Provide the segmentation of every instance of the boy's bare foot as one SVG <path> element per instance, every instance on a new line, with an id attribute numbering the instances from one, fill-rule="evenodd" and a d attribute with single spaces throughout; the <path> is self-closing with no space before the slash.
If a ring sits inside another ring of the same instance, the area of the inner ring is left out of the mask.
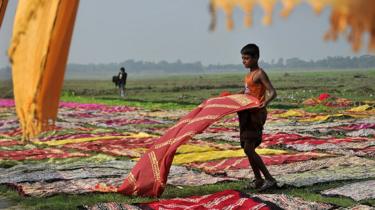
<path id="1" fill-rule="evenodd" d="M 247 188 L 250 189 L 257 189 L 261 187 L 264 183 L 264 180 L 262 179 L 257 179 L 259 180 L 254 180 L 248 184 Z"/>
<path id="2" fill-rule="evenodd" d="M 273 188 L 277 186 L 277 181 L 275 179 L 271 180 L 266 179 L 263 184 L 258 190 L 258 191 L 262 191 Z"/>

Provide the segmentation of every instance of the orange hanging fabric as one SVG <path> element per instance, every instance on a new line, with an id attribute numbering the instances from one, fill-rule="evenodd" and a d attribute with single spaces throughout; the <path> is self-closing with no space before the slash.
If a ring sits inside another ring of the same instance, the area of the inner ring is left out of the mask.
<path id="1" fill-rule="evenodd" d="M 0 27 L 1 29 L 2 22 L 5 12 L 7 6 L 8 0 L 0 0 Z"/>
<path id="2" fill-rule="evenodd" d="M 272 16 L 274 8 L 278 2 L 282 2 L 282 10 L 280 16 L 287 17 L 294 8 L 301 3 L 304 2 L 310 5 L 316 13 L 320 13 L 325 7 L 331 7 L 330 28 L 325 35 L 325 40 L 336 40 L 340 34 L 347 35 L 348 41 L 351 43 L 353 51 L 359 51 L 361 47 L 363 37 L 367 32 L 369 35 L 368 49 L 375 52 L 375 0 L 278 0 L 210 0 L 211 24 L 210 26 L 211 30 L 215 30 L 216 22 L 216 10 L 219 9 L 223 10 L 226 16 L 227 23 L 227 27 L 229 30 L 233 29 L 234 23 L 232 18 L 234 9 L 237 7 L 243 10 L 245 14 L 245 26 L 251 26 L 251 21 L 252 11 L 255 5 L 259 5 L 264 11 L 263 23 L 267 25 L 272 24 Z"/>
<path id="3" fill-rule="evenodd" d="M 57 115 L 58 103 L 62 86 L 67 59 L 79 0 L 71 0 L 67 1 L 63 0 L 19 0 L 18 6 L 15 19 L 11 44 L 8 52 L 12 66 L 12 73 L 15 101 L 17 114 L 19 118 L 24 139 L 28 139 L 53 126 Z"/>

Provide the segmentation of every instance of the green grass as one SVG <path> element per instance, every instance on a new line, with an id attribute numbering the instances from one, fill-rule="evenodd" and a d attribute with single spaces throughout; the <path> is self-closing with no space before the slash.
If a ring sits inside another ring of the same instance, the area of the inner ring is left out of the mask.
<path id="1" fill-rule="evenodd" d="M 374 92 L 375 70 L 355 70 L 351 71 L 314 71 L 294 72 L 296 71 L 284 72 L 272 71 L 268 73 L 271 80 L 278 93 L 278 97 L 275 101 L 275 104 L 290 104 L 299 103 L 308 98 L 315 97 L 323 92 L 327 92 L 338 97 L 342 97 L 357 100 L 375 99 Z M 243 77 L 246 72 L 242 73 L 194 75 L 169 76 L 146 79 L 139 78 L 132 80 L 130 76 L 127 86 L 128 96 L 124 99 L 129 103 L 142 102 L 165 103 L 175 103 L 183 105 L 194 104 L 198 104 L 208 97 L 217 96 L 223 90 L 238 92 L 243 86 Z M 104 100 L 101 102 L 108 103 L 105 101 L 116 101 L 121 103 L 117 96 L 117 90 L 110 81 L 76 81 L 66 81 L 64 85 L 63 96 L 77 96 L 94 97 L 98 100 Z M 355 78 L 359 71 L 365 77 Z"/>

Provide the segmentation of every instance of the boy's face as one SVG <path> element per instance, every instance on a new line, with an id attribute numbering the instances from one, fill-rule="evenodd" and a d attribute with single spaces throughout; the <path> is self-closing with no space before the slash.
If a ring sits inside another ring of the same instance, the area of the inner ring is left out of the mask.
<path id="1" fill-rule="evenodd" d="M 249 68 L 253 66 L 253 65 L 257 63 L 257 59 L 252 58 L 250 55 L 242 54 L 242 61 L 245 68 Z"/>

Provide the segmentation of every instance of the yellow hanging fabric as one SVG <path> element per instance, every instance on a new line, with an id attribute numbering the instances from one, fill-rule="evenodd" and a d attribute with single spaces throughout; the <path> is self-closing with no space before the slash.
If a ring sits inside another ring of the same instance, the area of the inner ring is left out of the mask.
<path id="1" fill-rule="evenodd" d="M 7 6 L 8 0 L 0 0 L 0 27 L 1 29 L 2 22 L 5 12 Z"/>
<path id="2" fill-rule="evenodd" d="M 19 0 L 14 23 L 12 39 L 8 52 L 12 66 L 12 73 L 14 93 L 17 114 L 19 118 L 22 131 L 23 131 L 23 139 L 28 139 L 53 126 L 56 118 L 60 93 L 63 81 L 67 58 L 73 30 L 73 27 L 79 2 L 79 0 L 31 0 Z"/>
<path id="3" fill-rule="evenodd" d="M 364 34 L 368 33 L 370 38 L 369 43 L 369 50 L 375 51 L 375 0 L 303 0 L 303 1 L 311 6 L 316 13 L 320 13 L 325 7 L 331 7 L 330 28 L 325 35 L 325 40 L 336 40 L 341 33 L 346 34 L 349 42 L 350 42 L 354 51 L 360 51 L 362 40 Z M 232 17 L 233 10 L 237 7 L 242 9 L 245 14 L 245 25 L 250 27 L 252 9 L 256 3 L 263 8 L 264 14 L 263 23 L 269 25 L 272 21 L 273 8 L 274 8 L 278 0 L 210 0 L 210 9 L 212 22 L 210 26 L 211 30 L 215 30 L 216 20 L 216 10 L 219 9 L 223 10 L 226 16 L 227 22 L 227 28 L 231 30 L 234 24 Z M 287 17 L 296 5 L 300 4 L 302 0 L 280 0 L 283 8 L 280 16 Z"/>

